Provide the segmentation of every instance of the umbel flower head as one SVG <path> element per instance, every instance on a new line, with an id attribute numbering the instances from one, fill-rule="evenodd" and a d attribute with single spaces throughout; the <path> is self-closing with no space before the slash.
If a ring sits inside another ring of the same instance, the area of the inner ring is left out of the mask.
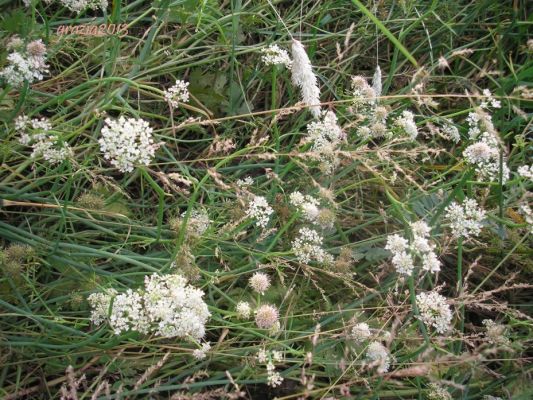
<path id="1" fill-rule="evenodd" d="M 277 44 L 272 44 L 265 48 L 261 49 L 262 56 L 261 57 L 262 62 L 268 65 L 283 65 L 287 67 L 287 68 L 291 68 L 292 64 L 292 61 L 287 51 L 280 48 Z"/>
<path id="2" fill-rule="evenodd" d="M 174 108 L 178 108 L 180 103 L 187 103 L 189 100 L 190 94 L 188 89 L 189 83 L 182 80 L 176 80 L 175 84 L 164 92 L 164 97 L 167 102 Z"/>
<path id="3" fill-rule="evenodd" d="M 481 207 L 479 207 L 475 199 L 466 198 L 462 204 L 458 204 L 457 202 L 452 202 L 446 209 L 446 217 L 450 222 L 450 226 L 453 236 L 457 238 L 461 237 L 467 239 L 474 236 L 478 236 L 481 232 L 482 224 L 485 219 L 486 213 Z"/>
<path id="4" fill-rule="evenodd" d="M 93 309 L 91 317 L 93 323 L 98 325 L 107 320 L 116 335 L 132 330 L 145 334 L 149 333 L 168 338 L 175 337 L 198 340 L 205 336 L 205 325 L 210 315 L 206 304 L 203 299 L 204 292 L 187 284 L 187 279 L 178 274 L 170 275 L 154 275 L 145 277 L 145 290 L 135 290 L 129 289 L 123 293 L 116 295 L 116 291 L 110 289 L 105 293 L 97 293 L 90 295 L 88 299 Z"/>
<path id="5" fill-rule="evenodd" d="M 104 154 L 104 158 L 108 160 L 122 172 L 131 172 L 136 164 L 148 165 L 152 160 L 159 145 L 154 143 L 152 135 L 153 130 L 146 121 L 141 119 L 127 118 L 120 116 L 118 120 L 106 118 L 105 125 L 101 131 L 101 138 L 99 139 L 100 149 Z"/>
<path id="6" fill-rule="evenodd" d="M 436 332 L 441 333 L 445 333 L 451 329 L 452 312 L 444 297 L 436 292 L 430 292 L 426 293 L 424 292 L 416 295 L 416 302 L 420 315 L 420 319 L 426 326 L 435 328 Z"/>
<path id="7" fill-rule="evenodd" d="M 5 79 L 6 82 L 14 87 L 20 87 L 26 82 L 31 83 L 42 80 L 45 73 L 49 72 L 46 62 L 46 47 L 40 39 L 28 43 L 25 48 L 18 48 L 22 46 L 22 42 L 17 40 L 13 46 L 17 46 L 15 51 L 11 52 L 7 58 L 9 65 L 0 71 L 0 79 Z"/>
<path id="8" fill-rule="evenodd" d="M 16 118 L 15 123 L 15 129 L 19 135 L 19 142 L 24 145 L 32 147 L 31 158 L 36 159 L 41 157 L 52 165 L 59 164 L 71 155 L 72 151 L 68 143 L 62 142 L 58 136 L 52 132 L 52 126 L 49 120 L 45 118 L 38 119 L 34 118 L 30 120 L 27 116 L 22 115 Z"/>

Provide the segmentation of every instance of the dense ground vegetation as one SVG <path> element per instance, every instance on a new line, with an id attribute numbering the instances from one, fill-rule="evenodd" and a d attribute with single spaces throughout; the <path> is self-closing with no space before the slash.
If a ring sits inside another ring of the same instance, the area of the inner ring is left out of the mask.
<path id="1" fill-rule="evenodd" d="M 531 242 L 533 70 L 532 14 L 526 1 L 325 0 L 321 1 L 244 0 L 76 1 L 0 1 L 0 397 L 7 399 L 238 399 L 530 399 L 532 395 L 533 268 Z"/>

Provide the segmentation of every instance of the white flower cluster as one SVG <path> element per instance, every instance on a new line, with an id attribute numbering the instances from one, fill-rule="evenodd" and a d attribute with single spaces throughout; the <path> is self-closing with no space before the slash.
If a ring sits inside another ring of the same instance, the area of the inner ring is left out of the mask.
<path id="1" fill-rule="evenodd" d="M 206 354 L 211 348 L 210 342 L 204 342 L 199 349 L 195 349 L 193 352 L 193 357 L 198 360 L 202 360 L 206 358 Z"/>
<path id="2" fill-rule="evenodd" d="M 205 325 L 210 315 L 206 304 L 203 299 L 204 292 L 187 284 L 187 279 L 180 275 L 154 275 L 145 277 L 145 286 L 143 290 L 135 290 L 129 289 L 125 292 L 117 295 L 115 290 L 110 290 L 105 293 L 97 293 L 90 295 L 88 299 L 92 307 L 91 321 L 98 325 L 107 320 L 116 335 L 132 330 L 145 334 L 151 333 L 168 338 L 175 337 L 198 340 L 205 336 Z"/>
<path id="3" fill-rule="evenodd" d="M 100 149 L 104 154 L 104 158 L 108 160 L 122 172 L 131 172 L 136 164 L 148 165 L 152 160 L 159 145 L 154 143 L 152 135 L 153 130 L 146 121 L 141 119 L 127 118 L 120 116 L 118 120 L 106 118 L 105 125 L 101 131 L 102 137 L 99 139 Z"/>
<path id="4" fill-rule="evenodd" d="M 327 252 L 322 248 L 323 238 L 317 231 L 306 227 L 304 227 L 299 230 L 298 236 L 292 241 L 292 249 L 299 262 L 306 264 L 313 260 L 321 264 L 331 264 L 333 261 L 333 256 Z"/>
<path id="5" fill-rule="evenodd" d="M 416 258 L 420 259 L 422 270 L 434 273 L 440 271 L 441 264 L 437 256 L 434 251 L 435 245 L 430 240 L 430 227 L 423 221 L 418 221 L 410 224 L 413 237 L 410 241 L 397 234 L 389 235 L 387 239 L 387 243 L 385 249 L 389 250 L 393 255 L 392 262 L 398 273 L 410 276 L 414 270 Z"/>
<path id="6" fill-rule="evenodd" d="M 452 234 L 455 238 L 461 237 L 467 239 L 473 236 L 477 236 L 481 232 L 482 224 L 486 217 L 486 212 L 480 207 L 475 199 L 466 198 L 462 204 L 458 204 L 457 202 L 453 202 L 445 209 L 446 213 L 445 217 L 450 221 L 450 226 Z"/>
<path id="7" fill-rule="evenodd" d="M 418 135 L 418 129 L 416 123 L 414 119 L 414 114 L 410 111 L 404 110 L 400 116 L 395 119 L 395 125 L 401 129 L 404 133 L 408 135 L 411 140 L 415 140 Z"/>
<path id="8" fill-rule="evenodd" d="M 303 214 L 304 218 L 310 222 L 315 222 L 319 215 L 320 211 L 318 207 L 319 205 L 319 200 L 309 195 L 303 195 L 300 191 L 296 191 L 291 193 L 289 197 L 289 201 L 293 206 L 298 208 Z"/>
<path id="9" fill-rule="evenodd" d="M 334 112 L 330 110 L 323 112 L 321 120 L 312 122 L 307 125 L 307 140 L 313 143 L 311 150 L 318 153 L 327 173 L 331 173 L 334 167 L 335 151 L 343 140 L 345 139 L 346 135 L 338 124 L 337 117 Z"/>
<path id="10" fill-rule="evenodd" d="M 202 236 L 209 227 L 211 223 L 209 216 L 206 210 L 202 209 L 198 210 L 192 210 L 189 217 L 187 224 L 187 231 L 191 234 L 195 236 Z M 186 214 L 185 210 L 181 215 L 182 218 L 184 218 Z"/>
<path id="11" fill-rule="evenodd" d="M 518 174 L 522 177 L 531 180 L 533 180 L 533 165 L 522 165 L 524 166 L 520 166 L 517 170 Z"/>
<path id="12" fill-rule="evenodd" d="M 533 211 L 530 206 L 526 203 L 524 203 L 519 206 L 519 213 L 524 217 L 525 221 L 529 226 L 529 230 L 532 235 L 533 233 Z"/>
<path id="13" fill-rule="evenodd" d="M 72 153 L 70 146 L 66 143 L 62 142 L 58 136 L 51 132 L 52 126 L 47 118 L 36 119 L 36 118 L 30 120 L 27 116 L 18 116 L 15 121 L 15 129 L 20 136 L 18 141 L 23 145 L 32 147 L 31 157 L 34 159 L 41 157 L 52 165 L 60 163 L 69 157 Z"/>
<path id="14" fill-rule="evenodd" d="M 418 308 L 420 316 L 420 319 L 426 326 L 435 328 L 436 332 L 443 334 L 451 329 L 452 313 L 450 307 L 446 302 L 446 298 L 435 292 L 430 292 L 426 293 L 424 292 L 416 295 L 416 304 Z"/>
<path id="15" fill-rule="evenodd" d="M 377 366 L 377 373 L 384 373 L 388 371 L 390 367 L 391 361 L 391 356 L 389 350 L 378 341 L 373 341 L 375 342 L 371 342 L 367 348 L 366 355 L 367 360 L 369 361 L 371 366 Z"/>
<path id="16" fill-rule="evenodd" d="M 267 373 L 267 384 L 272 387 L 280 386 L 283 381 L 283 377 L 281 376 L 279 372 L 275 371 L 276 366 L 275 366 L 274 362 L 283 362 L 284 357 L 282 351 L 267 351 L 264 349 L 260 349 L 257 354 L 256 358 L 259 363 L 266 365 Z"/>
<path id="17" fill-rule="evenodd" d="M 111 300 L 117 295 L 117 291 L 113 289 L 108 289 L 103 293 L 94 293 L 89 296 L 88 300 L 92 307 L 91 316 L 92 322 L 96 325 L 101 325 L 107 318 L 110 313 Z"/>
<path id="18" fill-rule="evenodd" d="M 44 78 L 43 74 L 49 72 L 46 62 L 46 47 L 40 39 L 28 43 L 24 48 L 22 40 L 15 40 L 14 51 L 7 56 L 8 66 L 0 71 L 0 78 L 6 79 L 6 82 L 14 87 L 18 87 L 22 86 L 24 82 L 32 83 L 35 81 L 39 81 Z"/>
<path id="19" fill-rule="evenodd" d="M 60 3 L 71 11 L 78 13 L 78 14 L 85 10 L 89 8 L 93 10 L 100 9 L 103 11 L 107 8 L 108 4 L 108 0 L 59 0 Z M 47 0 L 50 1 L 52 0 Z"/>
<path id="20" fill-rule="evenodd" d="M 277 44 L 273 44 L 265 48 L 261 49 L 262 56 L 261 57 L 262 62 L 268 66 L 273 65 L 283 65 L 287 67 L 287 68 L 291 68 L 292 64 L 292 61 L 287 51 L 280 48 Z"/>
<path id="21" fill-rule="evenodd" d="M 355 107 L 359 110 L 363 109 L 363 110 L 367 109 L 372 106 L 376 103 L 376 92 L 374 88 L 369 85 L 366 79 L 362 76 L 357 76 L 351 77 L 351 96 L 353 97 L 352 102 Z"/>
<path id="22" fill-rule="evenodd" d="M 189 100 L 190 94 L 188 89 L 189 83 L 182 80 L 176 80 L 176 84 L 164 91 L 164 96 L 165 100 L 174 108 L 178 108 L 180 103 L 187 103 Z"/>
<path id="23" fill-rule="evenodd" d="M 445 138 L 454 142 L 457 143 L 461 140 L 460 134 L 458 128 L 454 125 L 450 123 L 446 123 L 442 128 L 442 133 Z"/>
<path id="24" fill-rule="evenodd" d="M 506 328 L 505 326 L 494 321 L 490 319 L 486 319 L 482 321 L 482 323 L 486 329 L 485 335 L 489 343 L 496 345 L 501 345 L 505 346 L 510 345 L 510 341 L 506 334 Z"/>
<path id="25" fill-rule="evenodd" d="M 439 385 L 434 383 L 429 384 L 429 391 L 427 396 L 427 400 L 452 400 L 452 396 L 451 395 L 446 389 Z"/>
<path id="26" fill-rule="evenodd" d="M 237 317 L 241 319 L 245 319 L 246 320 L 250 318 L 252 313 L 252 309 L 249 303 L 244 301 L 241 301 L 237 303 L 236 309 Z"/>
<path id="27" fill-rule="evenodd" d="M 237 186 L 244 188 L 250 187 L 254 182 L 253 178 L 251 176 L 247 176 L 243 179 L 238 179 L 236 182 Z"/>
<path id="28" fill-rule="evenodd" d="M 321 115 L 320 98 L 320 90 L 318 86 L 316 75 L 313 73 L 311 64 L 308 56 L 301 42 L 294 40 L 292 42 L 292 53 L 293 61 L 291 70 L 292 72 L 292 83 L 296 86 L 300 88 L 303 103 L 310 106 L 310 110 L 314 117 L 317 118 Z"/>
<path id="29" fill-rule="evenodd" d="M 473 165 L 479 179 L 483 181 L 498 181 L 500 174 L 500 154 L 499 143 L 494 133 L 482 132 L 478 141 L 468 146 L 463 152 L 463 156 L 468 164 Z M 505 161 L 501 166 L 502 172 L 502 182 L 504 183 L 509 179 L 510 171 Z"/>
<path id="30" fill-rule="evenodd" d="M 352 327 L 350 334 L 350 336 L 356 343 L 360 343 L 367 339 L 371 337 L 371 332 L 368 324 L 363 322 L 359 323 L 358 323 Z"/>
<path id="31" fill-rule="evenodd" d="M 256 220 L 256 225 L 259 227 L 264 229 L 268 225 L 271 215 L 275 212 L 272 208 L 268 203 L 265 197 L 261 196 L 255 196 L 251 202 L 250 202 L 246 211 L 246 216 Z"/>
<path id="32" fill-rule="evenodd" d="M 495 99 L 489 89 L 484 89 L 483 92 L 484 100 L 481 102 L 480 107 L 484 109 L 488 109 L 489 107 L 496 108 L 501 108 L 501 103 L 500 101 Z"/>

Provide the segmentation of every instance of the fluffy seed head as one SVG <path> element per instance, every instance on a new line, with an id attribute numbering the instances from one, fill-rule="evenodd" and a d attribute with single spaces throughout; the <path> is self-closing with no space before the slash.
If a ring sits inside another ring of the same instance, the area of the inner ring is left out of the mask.
<path id="1" fill-rule="evenodd" d="M 256 310 L 255 321 L 258 327 L 264 329 L 269 329 L 275 326 L 278 321 L 279 315 L 278 311 L 276 307 L 268 304 L 266 304 L 261 306 Z"/>

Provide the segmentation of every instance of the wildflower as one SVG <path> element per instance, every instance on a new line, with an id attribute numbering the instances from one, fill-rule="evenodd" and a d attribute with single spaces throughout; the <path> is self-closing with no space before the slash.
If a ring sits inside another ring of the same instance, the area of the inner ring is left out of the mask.
<path id="1" fill-rule="evenodd" d="M 270 219 L 270 217 L 274 211 L 269 205 L 265 197 L 259 196 L 255 196 L 253 200 L 250 203 L 246 212 L 247 216 L 256 220 L 256 225 L 261 228 L 266 228 Z"/>
<path id="2" fill-rule="evenodd" d="M 46 47 L 41 39 L 30 42 L 26 46 L 26 48 L 19 51 L 14 51 L 8 55 L 7 59 L 8 63 L 7 67 L 0 71 L 0 78 L 5 79 L 7 83 L 14 87 L 18 87 L 22 86 L 24 82 L 32 83 L 35 81 L 39 81 L 44 78 L 44 74 L 49 72 L 46 62 Z"/>
<path id="3" fill-rule="evenodd" d="M 429 292 L 427 293 L 421 293 L 416 296 L 416 302 L 420 315 L 421 321 L 428 327 L 434 327 L 437 332 L 442 334 L 450 330 L 452 315 L 451 310 L 444 297 L 436 292 Z"/>
<path id="4" fill-rule="evenodd" d="M 144 334 L 149 333 L 149 325 L 148 318 L 142 304 L 142 296 L 139 292 L 128 289 L 125 293 L 121 293 L 114 297 L 112 311 L 109 318 L 109 322 L 115 334 L 119 335 L 123 332 L 134 330 Z"/>
<path id="5" fill-rule="evenodd" d="M 351 334 L 351 338 L 358 343 L 362 342 L 367 339 L 371 336 L 371 333 L 369 327 L 367 323 L 362 322 L 357 324 L 352 327 Z"/>
<path id="6" fill-rule="evenodd" d="M 259 362 L 262 363 L 266 363 L 268 359 L 268 352 L 264 349 L 260 349 L 258 352 L 256 357 Z"/>
<path id="7" fill-rule="evenodd" d="M 269 329 L 273 327 L 278 321 L 279 316 L 277 308 L 271 305 L 266 304 L 261 306 L 256 310 L 255 314 L 255 321 L 258 327 L 264 329 Z"/>
<path id="8" fill-rule="evenodd" d="M 409 224 L 414 236 L 417 237 L 423 237 L 425 238 L 429 236 L 431 230 L 429 226 L 425 222 L 420 220 Z"/>
<path id="9" fill-rule="evenodd" d="M 397 272 L 401 274 L 405 274 L 406 275 L 411 276 L 412 272 L 414 268 L 414 263 L 413 259 L 411 255 L 405 252 L 401 252 L 394 255 L 392 259 L 392 262 L 395 267 Z"/>
<path id="10" fill-rule="evenodd" d="M 320 90 L 317 83 L 317 78 L 313 72 L 309 58 L 301 42 L 294 40 L 292 42 L 292 53 L 293 61 L 291 71 L 292 69 L 292 81 L 294 85 L 299 87 L 301 91 L 302 102 L 310 107 L 311 112 L 315 118 L 319 118 L 321 109 L 319 104 L 320 102 Z"/>
<path id="11" fill-rule="evenodd" d="M 180 103 L 188 103 L 190 94 L 188 89 L 189 83 L 182 80 L 176 80 L 176 84 L 164 91 L 164 96 L 165 100 L 174 108 L 178 108 Z"/>
<path id="12" fill-rule="evenodd" d="M 524 166 L 520 166 L 517 170 L 518 174 L 522 177 L 531 180 L 533 180 L 533 165 L 522 165 Z"/>
<path id="13" fill-rule="evenodd" d="M 267 384 L 272 387 L 275 387 L 280 386 L 283 381 L 283 379 L 280 374 L 279 372 L 272 372 L 267 375 Z"/>
<path id="14" fill-rule="evenodd" d="M 117 294 L 116 290 L 112 289 L 108 289 L 105 293 L 93 293 L 88 297 L 88 301 L 92 308 L 91 315 L 91 321 L 97 326 L 102 324 L 107 319 L 110 309 L 111 302 L 113 297 Z"/>
<path id="15" fill-rule="evenodd" d="M 438 65 L 439 69 L 443 70 L 450 67 L 448 62 L 444 56 L 440 56 L 438 60 Z"/>
<path id="16" fill-rule="evenodd" d="M 311 260 L 315 260 L 319 263 L 328 264 L 333 262 L 333 257 L 321 247 L 323 239 L 315 230 L 304 227 L 305 228 L 300 228 L 298 236 L 292 241 L 292 249 L 298 259 L 299 262 L 304 263 L 309 263 Z"/>
<path id="17" fill-rule="evenodd" d="M 249 303 L 247 302 L 241 301 L 237 303 L 236 309 L 237 317 L 243 319 L 249 319 L 252 311 Z"/>
<path id="18" fill-rule="evenodd" d="M 398 253 L 402 252 L 406 250 L 408 245 L 408 241 L 404 238 L 397 234 L 393 234 L 388 236 L 387 241 L 385 248 L 393 253 Z"/>
<path id="19" fill-rule="evenodd" d="M 199 349 L 195 349 L 193 352 L 193 357 L 197 359 L 198 360 L 202 360 L 206 358 L 206 354 L 211 348 L 210 342 L 204 342 Z"/>
<path id="20" fill-rule="evenodd" d="M 395 121 L 395 125 L 397 126 L 407 134 L 411 140 L 415 140 L 418 134 L 418 129 L 416 124 L 414 120 L 414 114 L 408 110 L 404 110 L 401 115 Z"/>
<path id="21" fill-rule="evenodd" d="M 483 96 L 486 98 L 481 102 L 480 107 L 485 109 L 489 107 L 490 106 L 493 108 L 501 108 L 501 102 L 493 97 L 489 89 L 484 89 L 483 92 Z"/>
<path id="22" fill-rule="evenodd" d="M 313 197 L 309 195 L 303 195 L 297 191 L 290 194 L 290 203 L 301 210 L 305 218 L 310 222 L 314 221 L 318 218 L 320 211 L 318 207 L 319 201 Z"/>
<path id="23" fill-rule="evenodd" d="M 78 14 L 87 9 L 88 8 L 93 10 L 100 9 L 103 11 L 107 8 L 108 4 L 108 0 L 60 0 L 60 3 L 71 11 L 75 12 Z"/>
<path id="24" fill-rule="evenodd" d="M 366 110 L 370 106 L 374 106 L 376 99 L 376 92 L 374 88 L 370 86 L 364 77 L 360 76 L 353 76 L 351 79 L 351 86 L 352 104 L 359 109 Z"/>
<path id="25" fill-rule="evenodd" d="M 41 157 L 52 165 L 60 163 L 69 157 L 72 153 L 70 146 L 66 143 L 62 142 L 58 136 L 51 132 L 52 126 L 48 119 L 44 118 L 39 119 L 35 118 L 30 120 L 27 116 L 22 115 L 16 118 L 15 123 L 15 130 L 20 134 L 19 141 L 23 145 L 32 147 L 31 158 L 36 159 Z"/>
<path id="26" fill-rule="evenodd" d="M 466 198 L 462 205 L 455 202 L 452 202 L 446 209 L 446 217 L 450 222 L 450 227 L 452 231 L 452 235 L 457 238 L 462 237 L 466 239 L 473 236 L 477 236 L 481 232 L 482 224 L 485 218 L 486 213 L 483 209 L 479 207 L 475 199 Z"/>
<path id="27" fill-rule="evenodd" d="M 441 386 L 437 384 L 433 383 L 432 383 L 428 386 L 429 390 L 427 397 L 428 400 L 452 400 L 452 398 L 449 392 Z"/>
<path id="28" fill-rule="evenodd" d="M 122 172 L 131 172 L 136 164 L 148 165 L 152 160 L 159 145 L 154 143 L 152 135 L 153 130 L 146 121 L 140 119 L 120 117 L 117 121 L 106 117 L 105 124 L 101 131 L 102 137 L 99 139 L 100 149 L 104 154 L 104 158 L 108 160 Z"/>
<path id="29" fill-rule="evenodd" d="M 277 350 L 273 350 L 272 353 L 272 359 L 277 362 L 282 362 L 284 357 L 283 356 L 283 352 Z"/>
<path id="30" fill-rule="evenodd" d="M 460 134 L 458 128 L 454 125 L 448 123 L 443 126 L 442 130 L 443 136 L 447 139 L 457 143 L 461 140 Z"/>
<path id="31" fill-rule="evenodd" d="M 270 278 L 266 274 L 259 272 L 255 272 L 252 276 L 249 281 L 250 286 L 257 292 L 262 295 L 264 295 L 264 293 L 270 286 Z"/>
<path id="32" fill-rule="evenodd" d="M 484 319 L 482 322 L 486 329 L 485 335 L 489 343 L 496 345 L 503 345 L 505 346 L 510 344 L 509 340 L 506 336 L 506 328 L 505 326 L 494 321 L 489 319 Z"/>
<path id="33" fill-rule="evenodd" d="M 244 188 L 251 186 L 254 182 L 253 178 L 249 176 L 248 176 L 243 179 L 238 179 L 236 182 L 237 186 Z"/>
<path id="34" fill-rule="evenodd" d="M 144 305 L 146 314 L 155 334 L 168 338 L 174 337 L 200 339 L 205 335 L 205 325 L 210 315 L 206 304 L 203 299 L 204 292 L 187 284 L 187 279 L 178 274 L 174 275 L 160 275 L 154 274 L 145 278 Z"/>
<path id="35" fill-rule="evenodd" d="M 175 337 L 198 340 L 205 336 L 205 324 L 210 315 L 206 303 L 202 300 L 204 292 L 187 284 L 187 280 L 179 274 L 171 275 L 154 275 L 145 277 L 145 290 L 135 290 L 129 289 L 125 292 L 117 295 L 115 291 L 110 290 L 103 294 L 93 294 L 89 298 L 92 308 L 92 319 L 94 323 L 99 324 L 106 318 L 111 302 L 112 306 L 108 321 L 116 335 L 132 330 L 145 334 L 150 333 L 167 338 Z"/>
<path id="36" fill-rule="evenodd" d="M 291 68 L 292 64 L 292 61 L 287 51 L 280 48 L 277 44 L 273 44 L 265 48 L 261 49 L 262 56 L 261 57 L 262 62 L 268 66 L 273 65 L 283 65 L 287 67 L 287 68 Z"/>
<path id="37" fill-rule="evenodd" d="M 334 152 L 346 136 L 342 129 L 338 124 L 337 118 L 334 112 L 330 111 L 327 111 L 322 114 L 322 120 L 311 122 L 307 127 L 308 136 L 307 140 L 313 143 L 311 150 L 319 154 L 320 159 L 325 165 L 327 171 L 331 172 L 333 168 L 333 164 L 332 160 L 335 156 Z"/>
<path id="38" fill-rule="evenodd" d="M 383 346 L 380 342 L 374 341 L 367 347 L 366 357 L 373 367 L 376 364 L 378 373 L 384 373 L 388 371 L 390 367 L 391 359 L 390 353 L 387 348 Z"/>
<path id="39" fill-rule="evenodd" d="M 202 236 L 209 227 L 211 222 L 207 213 L 205 210 L 201 209 L 202 210 L 192 210 L 189 217 L 188 222 L 187 231 L 191 234 L 195 236 Z M 186 211 L 181 214 L 181 218 L 184 218 L 186 214 Z"/>
<path id="40" fill-rule="evenodd" d="M 422 269 L 426 271 L 432 272 L 436 272 L 440 271 L 440 268 L 441 264 L 437 257 L 435 253 L 431 252 L 427 252 L 429 253 L 423 255 L 422 258 Z"/>

